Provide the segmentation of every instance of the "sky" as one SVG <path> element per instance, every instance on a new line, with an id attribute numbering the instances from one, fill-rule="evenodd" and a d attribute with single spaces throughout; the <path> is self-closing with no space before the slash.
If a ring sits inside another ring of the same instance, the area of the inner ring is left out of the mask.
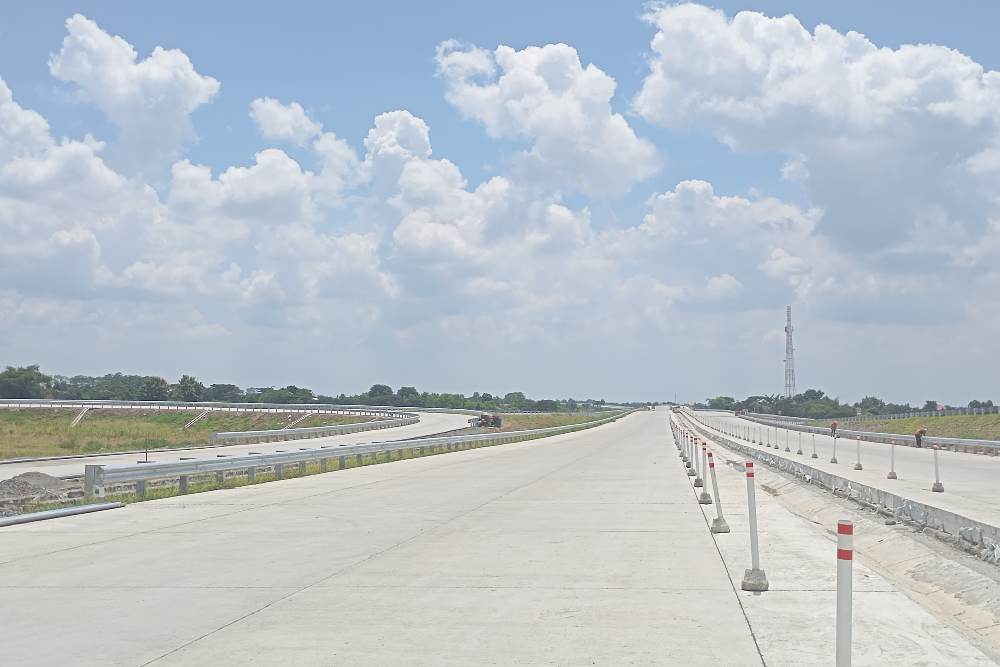
<path id="1" fill-rule="evenodd" d="M 426 390 L 625 400 L 691 400 L 783 391 L 784 305 L 794 308 L 798 385 L 853 401 L 872 393 L 894 401 L 997 399 L 1000 346 L 1000 52 L 994 41 L 1000 5 L 982 2 L 767 2 L 699 4 L 585 3 L 208 3 L 55 2 L 0 4 L 0 364 L 39 364 L 51 374 L 130 372 L 254 386 L 305 385 L 325 394 L 356 393 L 377 382 Z"/>

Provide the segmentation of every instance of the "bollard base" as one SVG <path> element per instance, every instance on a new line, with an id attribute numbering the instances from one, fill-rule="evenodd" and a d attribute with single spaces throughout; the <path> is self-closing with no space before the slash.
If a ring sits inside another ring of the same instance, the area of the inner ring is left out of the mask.
<path id="1" fill-rule="evenodd" d="M 804 454 L 804 453 L 800 448 L 795 454 L 800 456 Z"/>
<path id="2" fill-rule="evenodd" d="M 839 463 L 838 462 L 836 457 L 832 457 L 830 460 L 830 463 L 835 464 Z"/>
<path id="3" fill-rule="evenodd" d="M 931 492 L 944 492 L 944 488 L 942 483 L 940 482 L 935 482 L 932 486 L 931 490 L 933 491 Z"/>
<path id="4" fill-rule="evenodd" d="M 854 470 L 863 470 L 863 467 L 861 463 L 859 462 L 860 463 L 856 463 L 854 467 Z"/>
<path id="5" fill-rule="evenodd" d="M 703 491 L 699 494 L 698 499 L 699 504 L 712 504 L 713 502 L 711 496 L 707 492 Z"/>
<path id="6" fill-rule="evenodd" d="M 791 452 L 790 448 L 787 445 L 784 451 L 787 452 Z"/>
<path id="7" fill-rule="evenodd" d="M 700 477 L 696 477 L 693 483 L 694 487 L 703 487 L 703 481 Z"/>
<path id="8" fill-rule="evenodd" d="M 811 458 L 815 459 L 818 458 L 819 458 L 817 453 L 813 452 L 815 453 L 812 453 Z"/>
<path id="9" fill-rule="evenodd" d="M 688 468 L 687 471 L 687 475 L 690 477 L 696 476 L 696 475 L 695 471 L 691 468 Z"/>
<path id="10" fill-rule="evenodd" d="M 741 589 L 747 591 L 762 592 L 767 591 L 769 585 L 764 571 L 760 569 L 746 569 L 741 585 Z"/>
<path id="11" fill-rule="evenodd" d="M 898 479 L 897 475 L 895 471 L 890 471 L 887 476 L 887 479 Z"/>
<path id="12" fill-rule="evenodd" d="M 717 517 L 712 521 L 710 529 L 710 533 L 730 533 L 730 528 L 725 520 L 721 518 Z"/>

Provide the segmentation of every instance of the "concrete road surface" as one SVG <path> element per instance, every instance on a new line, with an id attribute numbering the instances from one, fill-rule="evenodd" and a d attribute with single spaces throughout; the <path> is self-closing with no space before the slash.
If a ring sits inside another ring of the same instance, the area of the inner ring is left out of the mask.
<path id="1" fill-rule="evenodd" d="M 889 480 L 886 475 L 890 469 L 890 445 L 864 441 L 860 442 L 862 470 L 855 470 L 858 441 L 841 437 L 837 439 L 837 464 L 829 463 L 833 453 L 833 437 L 817 434 L 815 438 L 818 459 L 812 459 L 812 434 L 786 429 L 770 429 L 772 443 L 778 442 L 779 450 L 753 444 L 743 438 L 735 438 L 742 444 L 802 462 L 821 470 L 874 487 L 878 488 L 991 525 L 1000 525 L 1000 457 L 954 452 L 939 451 L 940 474 L 945 489 L 943 493 L 931 492 L 931 486 L 934 481 L 933 450 L 899 446 L 895 447 L 895 468 L 899 479 Z M 714 428 L 724 427 L 742 429 L 750 426 L 752 438 L 759 427 L 762 434 L 765 428 L 727 413 L 699 411 L 698 415 Z M 801 432 L 803 456 L 796 455 Z M 791 452 L 785 452 L 786 438 Z"/>
<path id="2" fill-rule="evenodd" d="M 435 434 L 468 426 L 469 415 L 420 412 L 420 423 L 384 430 L 375 430 L 329 437 L 250 445 L 230 445 L 214 448 L 175 449 L 170 451 L 150 450 L 149 459 L 162 462 L 177 461 L 182 457 L 201 458 L 214 458 L 218 452 L 236 456 L 254 452 L 267 453 L 301 447 L 313 448 L 323 445 L 341 445 L 404 439 Z M 0 464 L 0 480 L 7 479 L 25 472 L 36 471 L 59 477 L 74 475 L 82 475 L 86 464 L 117 465 L 134 463 L 145 458 L 141 452 L 119 455 L 76 458 L 18 463 Z"/>
<path id="3" fill-rule="evenodd" d="M 665 411 L 639 413 L 595 429 L 545 439 L 355 469 L 261 485 L 143 503 L 108 512 L 0 529 L 0 625 L 4 630 L 3 663 L 14 665 L 514 665 L 650 664 L 761 665 L 761 658 L 730 578 L 668 440 Z"/>

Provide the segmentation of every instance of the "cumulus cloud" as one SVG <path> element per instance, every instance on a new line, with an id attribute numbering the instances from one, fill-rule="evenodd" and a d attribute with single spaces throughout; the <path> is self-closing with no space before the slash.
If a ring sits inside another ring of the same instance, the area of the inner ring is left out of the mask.
<path id="1" fill-rule="evenodd" d="M 588 194 L 606 195 L 626 192 L 632 185 L 656 173 L 660 163 L 655 147 L 648 141 L 637 136 L 622 115 L 614 112 L 610 106 L 616 85 L 614 79 L 593 64 L 583 66 L 575 49 L 565 44 L 551 44 L 518 50 L 501 45 L 492 52 L 449 40 L 438 45 L 436 59 L 439 74 L 447 83 L 447 99 L 466 117 L 481 122 L 491 137 L 529 141 L 532 147 L 522 156 L 522 165 L 532 179 L 572 188 Z"/>
<path id="2" fill-rule="evenodd" d="M 49 70 L 57 79 L 76 84 L 82 98 L 96 105 L 119 129 L 118 145 L 115 154 L 115 164 L 129 173 L 145 173 L 147 177 L 159 175 L 194 137 L 190 114 L 215 97 L 221 87 L 217 79 L 197 73 L 185 52 L 157 46 L 149 57 L 140 60 L 133 46 L 121 37 L 108 34 L 93 21 L 77 13 L 66 21 L 67 34 L 63 41 L 61 50 L 50 58 Z"/>
<path id="3" fill-rule="evenodd" d="M 987 163 L 1000 135 L 1000 73 L 988 70 L 958 51 L 937 45 L 905 45 L 895 49 L 878 46 L 858 32 L 841 33 L 823 24 L 810 33 L 792 14 L 776 19 L 749 10 L 731 17 L 697 4 L 658 6 L 646 18 L 658 29 L 651 43 L 650 71 L 632 105 L 645 119 L 678 129 L 697 128 L 709 131 L 737 151 L 782 151 L 790 156 L 783 175 L 804 184 L 813 202 L 825 211 L 820 230 L 842 248 L 867 255 L 900 248 L 926 229 L 944 230 L 936 236 L 938 247 L 956 255 L 986 232 L 986 221 L 996 216 L 997 184 L 976 177 Z"/>
<path id="4" fill-rule="evenodd" d="M 251 104 L 250 116 L 255 121 L 262 136 L 267 138 L 287 141 L 300 145 L 304 145 L 321 132 L 322 126 L 308 117 L 304 109 L 299 103 L 295 102 L 286 105 L 273 98 L 266 97 L 255 99 Z"/>

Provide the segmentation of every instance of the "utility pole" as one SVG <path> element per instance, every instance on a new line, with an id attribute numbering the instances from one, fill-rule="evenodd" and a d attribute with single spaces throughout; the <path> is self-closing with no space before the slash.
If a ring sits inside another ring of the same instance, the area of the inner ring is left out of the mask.
<path id="1" fill-rule="evenodd" d="M 794 396 L 796 392 L 796 387 L 794 361 L 793 328 L 791 317 L 791 307 L 789 304 L 786 308 L 786 324 L 785 328 L 786 336 L 786 352 L 784 364 L 785 365 L 784 372 L 785 386 L 784 393 L 786 397 L 790 398 Z"/>

